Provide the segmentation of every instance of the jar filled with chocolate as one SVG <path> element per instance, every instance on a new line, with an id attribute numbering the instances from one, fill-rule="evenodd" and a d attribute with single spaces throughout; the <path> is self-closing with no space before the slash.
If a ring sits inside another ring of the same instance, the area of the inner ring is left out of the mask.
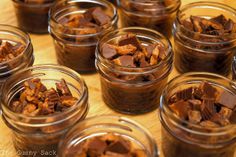
<path id="1" fill-rule="evenodd" d="M 172 24 L 175 18 L 177 10 L 179 9 L 181 2 L 180 0 L 154 0 L 156 1 L 150 0 L 120 0 L 121 19 L 121 23 L 123 27 L 134 26 L 138 26 L 146 28 L 150 28 L 160 32 L 166 36 L 169 37 L 171 36 L 171 32 Z"/>
<path id="2" fill-rule="evenodd" d="M 17 152 L 21 156 L 35 157 L 48 156 L 57 156 L 57 147 L 60 139 L 71 127 L 81 120 L 83 120 L 87 114 L 88 108 L 88 90 L 82 78 L 74 71 L 65 67 L 56 65 L 38 65 L 24 70 L 11 76 L 4 84 L 3 87 L 4 92 L 1 99 L 2 115 L 4 122 L 11 130 L 13 143 Z"/>
<path id="3" fill-rule="evenodd" d="M 113 4 L 105 0 L 63 0 L 64 1 L 59 1 L 54 5 L 50 11 L 50 26 L 49 30 L 54 42 L 57 58 L 58 63 L 66 66 L 80 72 L 95 72 L 94 60 L 95 62 L 95 51 L 97 42 L 100 37 L 104 34 L 116 28 L 118 16 L 117 15 L 117 10 Z"/>
<path id="4" fill-rule="evenodd" d="M 48 33 L 48 12 L 50 8 L 53 4 L 55 0 L 12 0 L 14 6 L 17 19 L 18 23 L 18 26 L 25 31 L 33 33 Z"/>
<path id="5" fill-rule="evenodd" d="M 230 157 L 234 157 L 236 154 L 236 91 L 236 84 L 227 78 L 220 75 L 210 73 L 198 72 L 193 73 L 187 73 L 177 77 L 168 83 L 163 92 L 160 102 L 160 119 L 162 126 L 162 146 L 165 157 Z"/>
<path id="6" fill-rule="evenodd" d="M 177 14 L 173 29 L 174 40 L 175 64 L 176 69 L 181 73 L 192 72 L 190 71 L 205 72 L 210 72 L 228 76 L 231 70 L 231 65 L 233 57 L 236 47 L 236 13 L 235 9 L 225 5 L 219 3 L 213 2 L 196 2 L 183 6 Z"/>
<path id="7" fill-rule="evenodd" d="M 61 141 L 58 149 L 59 151 L 58 157 L 84 157 L 88 156 L 97 157 L 143 157 L 157 157 L 159 156 L 157 148 L 155 141 L 149 132 L 144 128 L 135 122 L 130 120 L 126 118 L 114 116 L 96 116 L 85 120 L 81 122 L 72 128 Z"/>
<path id="8" fill-rule="evenodd" d="M 28 34 L 15 27 L 6 25 L 0 25 L 0 88 L 7 79 L 8 77 L 15 73 L 28 67 L 33 65 L 34 60 L 33 51 L 33 47 L 31 43 L 31 40 Z M 0 96 L 2 92 L 2 90 L 1 89 L 0 92 Z"/>
<path id="9" fill-rule="evenodd" d="M 117 111 L 130 114 L 138 114 L 148 112 L 155 109 L 159 106 L 159 99 L 163 88 L 167 82 L 168 77 L 171 71 L 172 67 L 173 54 L 171 45 L 168 39 L 156 31 L 139 27 L 130 27 L 128 28 L 119 29 L 105 35 L 99 42 L 96 52 L 96 68 L 100 75 L 102 95 L 105 103 L 112 108 Z"/>

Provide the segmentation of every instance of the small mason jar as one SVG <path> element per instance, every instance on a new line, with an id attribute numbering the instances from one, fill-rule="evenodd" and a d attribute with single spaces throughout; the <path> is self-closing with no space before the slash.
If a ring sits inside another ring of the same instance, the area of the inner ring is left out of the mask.
<path id="1" fill-rule="evenodd" d="M 236 96 L 236 84 L 227 78 L 220 75 L 202 72 L 196 72 L 192 73 L 187 73 L 179 76 L 174 79 L 168 83 L 164 90 L 160 100 L 160 107 L 159 116 L 162 126 L 162 146 L 165 157 L 217 157 L 233 157 L 236 153 L 236 124 L 234 124 L 223 127 L 211 129 L 202 127 L 198 125 L 191 124 L 187 121 L 183 120 L 174 114 L 171 110 L 169 106 L 168 101 L 173 94 L 182 89 L 195 86 L 199 86 L 203 81 L 207 81 L 214 87 L 219 90 L 227 91 Z M 236 122 L 236 117 L 234 117 L 234 122 Z"/>
<path id="2" fill-rule="evenodd" d="M 108 134 L 112 134 L 120 136 L 127 140 L 131 142 L 135 149 L 139 149 L 144 150 L 146 156 L 147 157 L 158 157 L 159 153 L 155 141 L 149 132 L 144 128 L 140 125 L 133 121 L 126 118 L 115 116 L 104 115 L 102 116 L 97 116 L 89 118 L 79 123 L 70 130 L 66 135 L 60 142 L 58 149 L 58 157 L 76 157 L 76 152 L 78 153 L 80 146 L 81 142 L 87 139 L 98 136 L 103 136 Z"/>
<path id="3" fill-rule="evenodd" d="M 119 112 L 130 114 L 138 114 L 145 113 L 151 111 L 155 109 L 159 106 L 159 99 L 163 88 L 167 82 L 170 73 L 172 69 L 173 56 L 171 42 L 162 35 L 156 31 L 139 27 L 129 27 L 116 30 L 105 35 L 99 42 L 96 52 L 96 68 L 100 75 L 101 86 L 102 96 L 105 103 L 110 107 L 115 110 Z M 131 67 L 126 67 L 114 64 L 103 57 L 101 50 L 103 44 L 109 43 L 116 42 L 118 38 L 129 33 L 135 34 L 138 39 L 141 43 L 141 45 L 156 44 L 158 43 L 163 45 L 166 56 L 166 58 L 159 63 L 155 65 L 149 66 L 143 68 Z M 134 82 L 129 81 L 125 79 L 120 79 L 119 75 L 120 76 L 127 78 L 141 77 L 145 75 L 146 77 L 153 76 L 155 77 L 149 81 L 138 80 Z"/>
<path id="4" fill-rule="evenodd" d="M 18 23 L 18 26 L 25 31 L 32 33 L 40 33 L 38 34 L 44 33 L 48 33 L 48 12 L 50 8 L 53 4 L 55 0 L 36 0 L 32 1 L 16 0 L 12 0 L 14 6 L 17 19 Z"/>
<path id="5" fill-rule="evenodd" d="M 179 73 L 194 72 L 208 72 L 220 74 L 226 76 L 230 73 L 233 56 L 236 50 L 236 34 L 234 33 L 229 34 L 221 36 L 201 34 L 197 32 L 194 32 L 184 27 L 180 22 L 184 20 L 189 19 L 191 15 L 209 18 L 215 17 L 222 14 L 227 18 L 229 18 L 236 22 L 236 11 L 232 8 L 223 4 L 218 3 L 214 2 L 196 2 L 183 6 L 177 14 L 177 17 L 174 23 L 173 30 L 174 41 L 175 63 L 175 67 Z"/>
<path id="6" fill-rule="evenodd" d="M 12 139 L 16 150 L 18 154 L 22 156 L 26 155 L 30 157 L 51 156 L 56 156 L 57 152 L 57 147 L 60 139 L 68 130 L 70 128 L 78 122 L 82 120 L 86 117 L 88 110 L 88 91 L 87 87 L 85 83 L 79 74 L 68 68 L 62 66 L 54 65 L 39 65 L 31 67 L 13 75 L 4 83 L 3 88 L 4 94 L 3 92 L 1 100 L 2 112 L 2 116 L 5 123 L 12 131 Z M 25 81 L 32 79 L 33 78 L 40 78 L 43 84 L 47 87 L 51 87 L 55 86 L 55 83 L 59 83 L 61 78 L 65 79 L 71 92 L 74 97 L 79 98 L 75 105 L 62 112 L 48 115 L 36 116 L 30 116 L 18 113 L 13 112 L 10 108 L 10 104 L 13 100 L 23 89 L 23 85 Z"/>
<path id="7" fill-rule="evenodd" d="M 49 30 L 51 35 L 53 39 L 56 52 L 57 60 L 59 64 L 64 65 L 76 71 L 85 73 L 90 72 L 95 72 L 95 67 L 94 63 L 95 59 L 95 51 L 97 42 L 100 37 L 107 32 L 111 31 L 117 27 L 117 23 L 118 17 L 116 8 L 113 4 L 105 0 L 63 0 L 58 2 L 51 8 L 50 13 L 50 25 Z M 107 15 L 111 17 L 111 23 L 105 24 L 104 29 L 97 33 L 91 34 L 84 34 L 84 35 L 77 33 L 83 29 L 81 28 L 74 28 L 65 26 L 60 23 L 60 20 L 67 17 L 80 14 L 93 7 L 100 7 Z"/>
<path id="8" fill-rule="evenodd" d="M 153 1 L 149 1 L 141 0 L 137 1 L 133 0 L 120 0 L 121 22 L 123 27 L 134 26 L 138 26 L 147 28 L 151 28 L 160 32 L 169 38 L 171 35 L 172 24 L 175 18 L 177 10 L 178 10 L 181 4 L 181 0 L 171 0 Z"/>
<path id="9" fill-rule="evenodd" d="M 0 25 L 0 40 L 6 41 L 11 43 L 14 45 L 18 43 L 22 44 L 26 47 L 25 48 L 21 54 L 14 58 L 8 61 L 2 62 L 0 64 L 0 87 L 3 85 L 9 76 L 17 72 L 33 65 L 34 61 L 33 51 L 33 47 L 31 41 L 31 40 L 28 34 L 15 27 L 6 25 Z M 2 90 L 1 89 L 0 92 L 0 96 L 2 92 Z"/>

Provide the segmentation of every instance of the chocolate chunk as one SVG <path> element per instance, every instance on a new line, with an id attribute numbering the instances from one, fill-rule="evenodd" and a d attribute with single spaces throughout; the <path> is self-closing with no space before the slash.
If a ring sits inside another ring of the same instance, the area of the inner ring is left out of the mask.
<path id="1" fill-rule="evenodd" d="M 13 59 L 19 55 L 23 52 L 24 52 L 25 48 L 25 45 L 22 44 L 17 42 L 18 43 L 11 43 L 8 41 L 2 41 L 1 39 L 0 52 L 0 63 L 3 62 L 8 61 Z M 19 48 L 15 47 L 14 44 L 18 46 L 19 46 Z"/>
<path id="2" fill-rule="evenodd" d="M 214 103 L 215 101 L 211 99 L 204 99 L 202 103 L 201 109 L 201 113 L 203 120 L 207 120 L 211 119 L 211 118 L 216 112 L 215 106 Z"/>
<path id="3" fill-rule="evenodd" d="M 203 121 L 199 124 L 202 126 L 208 128 L 216 128 L 221 126 L 211 121 L 207 120 L 208 121 Z"/>
<path id="4" fill-rule="evenodd" d="M 185 28 L 191 31 L 195 30 L 194 29 L 193 24 L 190 22 L 186 20 L 182 20 L 184 21 L 181 21 L 181 23 L 184 27 Z"/>
<path id="5" fill-rule="evenodd" d="M 65 80 L 62 79 L 60 83 L 57 83 L 58 89 L 58 91 L 53 88 L 52 88 L 48 90 L 42 83 L 40 79 L 36 78 L 35 79 L 31 79 L 26 81 L 23 83 L 24 87 L 22 92 L 20 94 L 18 100 L 13 101 L 10 106 L 10 107 L 14 112 L 21 113 L 25 115 L 35 116 L 52 114 L 56 112 L 61 112 L 68 108 L 72 106 L 76 103 L 78 99 L 72 96 L 70 91 L 66 84 Z"/>
<path id="6" fill-rule="evenodd" d="M 129 45 L 130 44 L 134 46 L 139 50 L 141 50 L 142 49 L 140 43 L 140 42 L 136 36 L 137 35 L 132 34 L 128 34 L 124 36 L 119 40 L 118 45 L 120 46 Z"/>
<path id="7" fill-rule="evenodd" d="M 215 99 L 217 94 L 217 92 L 216 88 L 215 88 L 210 84 L 206 82 L 203 82 L 199 87 L 202 92 L 204 97 L 207 98 Z"/>
<path id="8" fill-rule="evenodd" d="M 130 150 L 130 143 L 128 141 L 122 140 L 118 140 L 120 141 L 117 141 L 113 143 L 107 147 L 106 151 L 115 153 L 120 154 L 127 154 Z"/>
<path id="9" fill-rule="evenodd" d="M 10 106 L 12 110 L 13 111 L 17 113 L 21 113 L 23 111 L 24 107 L 24 105 L 19 101 L 14 101 Z"/>
<path id="10" fill-rule="evenodd" d="M 175 103 L 179 100 L 178 99 L 176 95 L 175 93 L 174 95 L 173 95 L 169 98 L 168 103 L 171 104 Z"/>
<path id="11" fill-rule="evenodd" d="M 191 99 L 192 98 L 193 88 L 191 87 L 180 91 L 176 93 L 176 96 L 178 100 L 184 100 Z"/>
<path id="12" fill-rule="evenodd" d="M 224 15 L 220 14 L 222 15 L 217 16 L 213 18 L 211 18 L 211 20 L 218 23 L 222 25 L 226 25 L 224 24 L 228 21 L 227 20 Z"/>
<path id="13" fill-rule="evenodd" d="M 40 114 L 43 115 L 47 115 L 51 114 L 55 112 L 55 104 L 54 103 L 49 101 L 44 101 L 46 102 L 40 102 L 39 101 L 38 106 L 40 109 Z"/>
<path id="14" fill-rule="evenodd" d="M 60 83 L 56 83 L 56 87 L 58 92 L 60 96 L 72 96 L 72 95 L 64 79 L 61 79 Z"/>
<path id="15" fill-rule="evenodd" d="M 27 104 L 24 108 L 22 112 L 23 114 L 28 115 L 29 115 L 37 109 L 35 105 L 33 104 Z"/>
<path id="16" fill-rule="evenodd" d="M 230 33 L 235 33 L 236 31 L 236 25 L 230 18 L 226 23 L 224 29 Z"/>
<path id="17" fill-rule="evenodd" d="M 151 56 L 150 61 L 150 65 L 156 65 L 158 63 L 157 59 L 153 56 Z"/>
<path id="18" fill-rule="evenodd" d="M 105 150 L 107 146 L 105 142 L 106 141 L 104 141 L 99 138 L 94 138 L 88 141 L 88 154 L 91 154 L 89 155 L 93 154 L 97 156 L 98 156 L 102 155 Z"/>
<path id="19" fill-rule="evenodd" d="M 125 55 L 118 57 L 118 58 L 113 60 L 115 64 L 127 67 L 135 67 L 134 62 L 134 58 L 132 56 L 126 55 Z"/>
<path id="20" fill-rule="evenodd" d="M 128 154 L 120 154 L 112 152 L 107 151 L 105 155 L 101 156 L 104 157 L 133 157 Z"/>
<path id="21" fill-rule="evenodd" d="M 50 103 L 56 104 L 60 101 L 60 97 L 56 90 L 53 88 L 49 89 L 49 90 L 45 92 L 46 100 L 47 101 L 52 102 Z"/>
<path id="22" fill-rule="evenodd" d="M 152 53 L 152 57 L 153 57 L 157 60 L 159 56 L 160 52 L 158 44 L 153 50 Z"/>
<path id="23" fill-rule="evenodd" d="M 119 46 L 115 46 L 115 48 L 117 52 L 119 55 L 123 55 L 134 54 L 137 49 L 136 47 L 131 44 L 127 44 L 129 45 Z"/>
<path id="24" fill-rule="evenodd" d="M 111 21 L 111 18 L 103 12 L 101 8 L 97 7 L 98 8 L 95 8 L 92 12 L 93 19 L 95 20 L 97 24 L 101 26 L 107 24 Z"/>
<path id="25" fill-rule="evenodd" d="M 73 155 L 81 157 L 81 154 L 86 156 L 89 157 L 146 157 L 147 155 L 144 150 L 138 149 L 129 141 L 118 135 L 116 134 L 111 133 L 103 135 L 89 138 L 82 142 L 71 150 L 68 151 Z M 78 152 L 75 151 L 78 150 Z"/>
<path id="26" fill-rule="evenodd" d="M 78 28 L 83 26 L 87 24 L 88 22 L 83 15 L 71 15 L 69 19 L 67 21 L 63 21 L 63 25 L 64 24 L 69 27 L 76 28 Z"/>
<path id="27" fill-rule="evenodd" d="M 232 117 L 234 114 L 233 107 L 231 106 L 236 106 L 235 104 L 236 100 L 235 96 L 230 93 L 224 89 L 221 91 L 211 85 L 210 83 L 203 81 L 198 88 L 194 87 L 190 87 L 186 89 L 180 90 L 176 92 L 168 99 L 168 103 L 170 108 L 173 112 L 173 113 L 177 114 L 179 118 L 189 121 L 191 123 L 200 125 L 207 128 L 218 127 L 225 126 L 235 122 L 235 116 L 233 119 Z M 223 105 L 224 104 L 230 104 L 232 105 Z M 191 124 L 189 127 L 191 128 Z"/>
<path id="28" fill-rule="evenodd" d="M 170 105 L 171 110 L 182 119 L 187 119 L 188 117 L 188 112 L 189 112 L 191 108 L 188 102 L 182 100 L 180 101 L 179 101 L 175 103 Z"/>
<path id="29" fill-rule="evenodd" d="M 140 61 L 143 59 L 146 59 L 145 56 L 144 52 L 138 51 L 136 51 L 133 56 L 134 58 L 134 60 L 137 64 L 141 62 Z"/>
<path id="30" fill-rule="evenodd" d="M 195 99 L 202 99 L 202 98 L 204 94 L 202 90 L 198 88 L 193 88 L 193 95 Z"/>
<path id="31" fill-rule="evenodd" d="M 147 58 L 150 58 L 152 54 L 154 49 L 155 49 L 155 46 L 153 45 L 149 45 L 144 49 L 147 51 L 144 51 Z"/>
<path id="32" fill-rule="evenodd" d="M 77 98 L 70 96 L 62 96 L 60 97 L 62 105 L 67 107 L 71 107 L 71 106 L 75 105 L 78 100 Z"/>
<path id="33" fill-rule="evenodd" d="M 140 64 L 141 69 L 143 67 L 151 66 L 149 64 L 144 57 L 139 60 Z"/>
<path id="34" fill-rule="evenodd" d="M 221 107 L 219 114 L 224 118 L 229 119 L 230 119 L 231 116 L 233 112 L 232 110 L 226 107 Z"/>
<path id="35" fill-rule="evenodd" d="M 222 116 L 221 114 L 217 113 L 216 114 L 215 113 L 211 119 L 211 121 L 218 124 L 222 126 L 225 126 L 230 124 L 229 120 L 223 117 Z"/>
<path id="36" fill-rule="evenodd" d="M 157 46 L 159 50 L 159 57 L 162 61 L 163 60 L 167 57 L 167 51 L 163 48 L 165 47 L 161 45 L 157 45 Z"/>
<path id="37" fill-rule="evenodd" d="M 227 91 L 225 91 L 221 92 L 220 94 L 218 94 L 216 102 L 232 110 L 234 110 L 236 106 L 236 96 Z"/>
<path id="38" fill-rule="evenodd" d="M 86 20 L 91 22 L 93 19 L 92 13 L 93 13 L 96 8 L 97 7 L 94 7 L 90 8 L 87 10 L 86 11 L 83 15 Z"/>
<path id="39" fill-rule="evenodd" d="M 193 109 L 198 111 L 202 110 L 201 109 L 202 102 L 200 100 L 196 99 L 192 99 L 188 100 L 188 101 Z"/>
<path id="40" fill-rule="evenodd" d="M 104 44 L 102 47 L 102 52 L 103 56 L 107 59 L 113 59 L 117 54 L 117 53 L 116 49 L 111 46 L 107 44 Z"/>
<path id="41" fill-rule="evenodd" d="M 194 29 L 196 32 L 205 33 L 210 30 L 216 29 L 214 30 L 219 30 L 223 29 L 223 28 L 222 24 L 215 22 L 212 20 L 210 20 L 203 18 L 195 16 L 191 16 L 190 18 L 193 24 Z"/>
<path id="42" fill-rule="evenodd" d="M 198 111 L 191 110 L 188 112 L 188 116 L 189 122 L 190 122 L 194 124 L 196 124 L 200 122 L 202 118 L 201 113 Z"/>
<path id="43" fill-rule="evenodd" d="M 192 16 L 191 15 L 190 19 L 193 25 L 193 30 L 196 32 L 201 32 L 199 33 L 203 32 L 203 30 L 201 26 L 201 23 L 202 19 L 200 17 Z"/>
<path id="44" fill-rule="evenodd" d="M 236 112 L 234 111 L 231 116 L 230 119 L 229 119 L 231 123 L 236 124 Z"/>

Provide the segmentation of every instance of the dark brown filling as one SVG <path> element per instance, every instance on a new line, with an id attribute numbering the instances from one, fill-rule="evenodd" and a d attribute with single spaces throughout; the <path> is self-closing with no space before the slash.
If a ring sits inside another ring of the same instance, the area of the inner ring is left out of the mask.
<path id="1" fill-rule="evenodd" d="M 101 31 L 105 25 L 111 23 L 111 17 L 106 14 L 100 7 L 96 7 L 88 9 L 85 13 L 81 14 L 71 15 L 67 17 L 62 18 L 59 22 L 68 27 L 75 28 L 81 28 L 81 29 L 75 32 L 70 32 L 73 34 L 81 34 L 79 35 L 88 34 L 94 34 Z M 67 31 L 69 30 L 64 30 Z"/>
<path id="2" fill-rule="evenodd" d="M 78 99 L 72 96 L 72 94 L 67 85 L 66 81 L 63 78 L 60 83 L 56 83 L 56 89 L 53 88 L 47 89 L 45 85 L 43 84 L 42 83 L 40 79 L 36 78 L 28 81 L 24 82 L 24 89 L 21 93 L 18 98 L 15 99 L 10 105 L 11 110 L 18 113 L 22 113 L 23 114 L 32 116 L 47 115 L 59 112 L 62 112 L 72 106 L 76 103 Z"/>
<path id="3" fill-rule="evenodd" d="M 236 107 L 236 96 L 227 91 L 218 90 L 209 83 L 207 82 L 203 82 L 197 87 L 192 87 L 176 92 L 169 100 L 169 106 L 173 112 L 181 118 L 181 119 L 189 121 L 190 123 L 197 124 L 201 126 L 209 128 L 216 127 L 222 127 L 236 122 L 236 115 L 235 111 Z"/>
<path id="4" fill-rule="evenodd" d="M 74 148 L 74 150 L 70 150 L 71 154 L 75 155 L 73 156 L 88 157 L 145 157 L 147 156 L 144 150 L 139 149 L 135 149 L 130 141 L 127 140 L 120 136 L 111 133 L 103 136 L 97 136 L 86 140 L 82 142 L 79 146 Z"/>
<path id="5" fill-rule="evenodd" d="M 22 53 L 25 49 L 25 45 L 22 45 L 24 44 L 17 42 L 19 43 L 14 42 L 12 45 L 12 43 L 8 41 L 4 41 L 0 40 L 0 63 L 3 62 L 5 62 L 13 59 Z"/>

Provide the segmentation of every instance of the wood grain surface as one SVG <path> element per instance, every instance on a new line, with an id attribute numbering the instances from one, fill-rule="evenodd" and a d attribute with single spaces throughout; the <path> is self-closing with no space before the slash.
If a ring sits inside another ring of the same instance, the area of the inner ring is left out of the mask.
<path id="1" fill-rule="evenodd" d="M 136 116 L 132 116 L 120 114 L 113 111 L 106 106 L 102 100 L 100 87 L 99 76 L 96 72 L 95 74 L 86 75 L 82 75 L 88 86 L 89 90 L 89 99 L 90 109 L 88 117 L 96 115 L 109 114 L 123 116 L 127 117 L 134 120 L 138 122 L 147 128 L 151 133 L 155 139 L 158 145 L 159 150 L 161 150 L 161 125 L 158 118 L 157 113 L 158 111 L 156 110 L 147 114 L 140 115 Z M 34 49 L 35 60 L 35 64 L 57 63 L 56 60 L 55 52 L 51 36 L 47 34 L 45 35 L 38 35 L 30 34 Z M 4 123 L 0 117 L 0 157 L 17 157 L 17 155 L 12 144 L 11 136 L 11 132 Z M 16 18 L 14 12 L 13 6 L 11 0 L 0 0 L 0 24 L 5 24 L 17 26 Z M 215 2 L 222 2 L 236 8 L 236 0 L 215 0 Z M 192 2 L 196 2 L 196 0 L 182 0 L 182 5 Z M 175 70 L 173 70 L 169 78 L 170 79 L 177 75 L 176 74 Z"/>

